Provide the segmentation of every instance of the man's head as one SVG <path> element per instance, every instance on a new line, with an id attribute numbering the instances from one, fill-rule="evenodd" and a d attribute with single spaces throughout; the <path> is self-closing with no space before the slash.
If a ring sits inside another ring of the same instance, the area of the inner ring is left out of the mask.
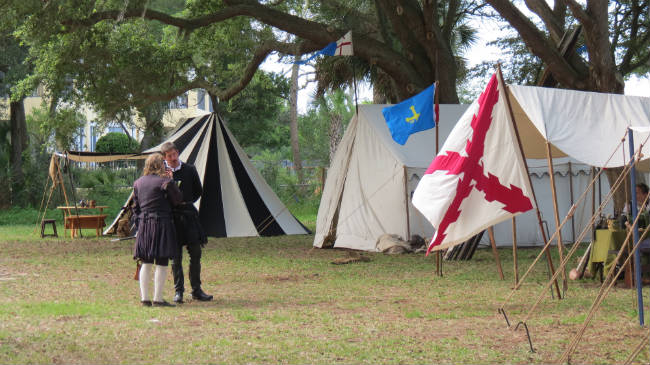
<path id="1" fill-rule="evenodd" d="M 165 142 L 161 147 L 161 151 L 168 166 L 175 168 L 179 166 L 180 162 L 178 158 L 179 156 L 178 150 L 173 142 Z"/>

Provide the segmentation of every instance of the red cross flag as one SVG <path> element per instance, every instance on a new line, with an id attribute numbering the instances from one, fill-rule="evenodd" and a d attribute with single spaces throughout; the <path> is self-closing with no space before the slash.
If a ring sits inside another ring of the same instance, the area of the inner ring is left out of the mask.
<path id="1" fill-rule="evenodd" d="M 478 100 L 473 103 L 457 123 L 447 139 L 441 151 L 435 158 L 420 181 L 413 195 L 412 203 L 432 224 L 437 229 L 427 251 L 444 249 L 461 243 L 484 229 L 524 212 L 533 209 L 533 194 L 512 123 L 509 121 L 504 90 L 495 73 Z"/>

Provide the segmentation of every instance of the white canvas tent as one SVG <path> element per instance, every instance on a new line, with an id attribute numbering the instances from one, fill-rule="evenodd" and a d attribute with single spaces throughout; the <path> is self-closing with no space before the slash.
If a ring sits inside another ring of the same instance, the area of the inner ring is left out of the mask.
<path id="1" fill-rule="evenodd" d="M 374 251 L 377 238 L 383 233 L 391 233 L 406 237 L 415 234 L 430 236 L 434 229 L 410 203 L 411 194 L 435 153 L 435 130 L 431 129 L 412 135 L 403 147 L 393 140 L 380 110 L 387 105 L 359 105 L 358 114 L 351 121 L 338 147 L 329 169 L 318 213 L 314 246 L 319 247 L 331 245 L 362 250 Z M 466 105 L 440 105 L 440 139 L 441 143 L 467 107 Z"/>
<path id="2" fill-rule="evenodd" d="M 410 204 L 410 197 L 417 183 L 435 155 L 435 130 L 431 129 L 412 135 L 403 147 L 392 140 L 381 111 L 387 105 L 361 105 L 357 116 L 353 118 L 338 148 L 329 170 L 318 215 L 314 246 L 323 247 L 332 246 L 374 251 L 377 238 L 384 233 L 393 233 L 405 238 L 415 234 L 430 237 L 434 229 Z M 559 212 L 562 220 L 571 206 L 569 182 L 573 185 L 575 202 L 591 181 L 591 166 L 613 167 L 622 165 L 627 161 L 620 152 L 608 159 L 622 138 L 628 125 L 650 126 L 650 98 L 645 98 L 534 87 L 509 86 L 508 92 L 528 163 L 540 210 L 550 233 L 555 231 L 553 205 L 546 161 L 546 137 L 552 144 L 551 149 L 554 160 Z M 517 240 L 520 245 L 543 245 L 534 211 L 517 216 Z M 568 242 L 587 225 L 591 216 L 591 193 L 577 208 L 573 227 L 567 223 L 562 231 L 564 241 Z M 463 105 L 441 105 L 440 146 L 467 107 Z M 510 221 L 495 226 L 496 242 L 500 245 L 512 245 L 512 235 Z M 601 194 L 605 195 L 610 190 L 606 178 L 601 177 Z M 642 141 L 646 136 L 635 133 L 636 141 Z M 572 166 L 571 179 L 568 172 L 569 161 Z M 647 145 L 643 154 L 650 156 Z M 596 205 L 601 201 L 597 195 Z"/>
<path id="3" fill-rule="evenodd" d="M 219 237 L 270 236 L 288 234 L 305 234 L 310 233 L 288 210 L 255 168 L 224 123 L 215 112 L 207 115 L 188 119 L 180 124 L 166 140 L 174 143 L 178 147 L 181 161 L 195 165 L 203 186 L 203 194 L 194 204 L 199 211 L 200 220 L 208 236 Z M 117 223 L 123 213 L 122 211 L 104 234 L 111 233 L 117 228 Z M 161 144 L 146 151 L 146 153 L 159 152 Z"/>

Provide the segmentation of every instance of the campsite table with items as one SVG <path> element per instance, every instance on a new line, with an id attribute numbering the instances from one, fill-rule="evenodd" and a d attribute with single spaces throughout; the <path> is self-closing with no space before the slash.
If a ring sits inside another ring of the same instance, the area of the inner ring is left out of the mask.
<path id="1" fill-rule="evenodd" d="M 96 236 L 101 236 L 103 227 L 105 226 L 105 219 L 107 215 L 103 214 L 103 209 L 108 208 L 108 206 L 101 206 L 97 205 L 92 207 L 88 206 L 80 207 L 82 206 L 58 206 L 57 209 L 61 210 L 64 218 L 64 230 L 71 229 L 71 239 L 77 235 L 76 231 L 82 228 L 96 229 Z M 80 214 L 84 211 L 83 213 L 91 213 L 93 210 L 99 214 Z M 91 212 L 85 212 L 89 210 Z"/>
<path id="2" fill-rule="evenodd" d="M 590 254 L 588 266 L 590 271 L 595 278 L 597 268 L 602 269 L 605 276 L 609 271 L 617 254 L 624 242 L 627 234 L 627 230 L 596 229 L 596 237 L 592 245 L 592 249 Z M 625 268 L 625 287 L 632 288 L 632 283 L 631 266 L 629 262 Z M 620 264 L 624 261 L 626 257 L 621 257 Z"/>

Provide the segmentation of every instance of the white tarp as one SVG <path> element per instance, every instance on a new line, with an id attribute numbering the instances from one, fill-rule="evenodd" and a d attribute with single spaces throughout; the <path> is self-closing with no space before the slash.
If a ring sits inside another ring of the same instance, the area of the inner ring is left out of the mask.
<path id="1" fill-rule="evenodd" d="M 625 154 L 620 153 L 619 145 L 629 126 L 650 127 L 650 98 L 642 97 L 579 91 L 528 86 L 509 85 L 509 90 L 540 134 L 561 151 L 579 161 L 592 166 L 605 167 L 619 167 L 630 161 L 627 140 L 624 147 Z M 636 147 L 647 137 L 647 133 L 634 133 Z M 644 156 L 650 156 L 650 145 L 646 144 L 643 149 Z"/>

